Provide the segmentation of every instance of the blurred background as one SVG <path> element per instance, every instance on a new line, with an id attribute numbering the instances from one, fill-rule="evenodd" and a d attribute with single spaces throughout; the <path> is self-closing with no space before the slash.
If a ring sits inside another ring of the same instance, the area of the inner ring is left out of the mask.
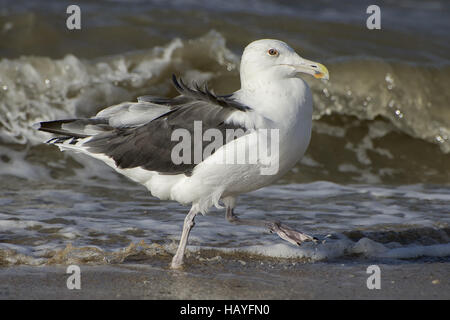
<path id="1" fill-rule="evenodd" d="M 124 236 L 124 225 L 110 226 L 111 234 L 92 226 L 95 214 L 121 205 L 113 202 L 107 209 L 97 204 L 109 197 L 104 184 L 113 188 L 117 181 L 131 194 L 138 192 L 139 199 L 122 195 L 123 212 L 138 202 L 136 213 L 149 206 L 147 193 L 94 160 L 59 151 L 42 143 L 51 136 L 34 130 L 31 126 L 34 122 L 65 118 L 91 116 L 104 107 L 146 94 L 168 96 L 176 95 L 169 78 L 174 73 L 189 81 L 206 82 L 220 95 L 239 89 L 239 59 L 244 47 L 251 41 L 262 38 L 275 38 L 285 41 L 303 57 L 323 63 L 330 70 L 330 81 L 323 82 L 304 76 L 314 94 L 314 120 L 311 144 L 304 158 L 279 184 L 279 191 L 288 188 L 297 202 L 285 214 L 304 209 L 306 217 L 313 203 L 304 202 L 301 184 L 309 186 L 307 190 L 325 191 L 306 195 L 323 204 L 322 212 L 323 230 L 349 229 L 343 221 L 336 224 L 327 212 L 345 212 L 354 218 L 363 212 L 380 219 L 350 223 L 355 227 L 373 228 L 381 223 L 390 223 L 394 229 L 405 223 L 405 215 L 412 219 L 409 226 L 427 225 L 442 228 L 426 243 L 448 243 L 448 230 L 450 166 L 450 2 L 443 0 L 422 1 L 416 0 L 383 1 L 377 4 L 381 7 L 381 30 L 368 30 L 366 9 L 373 1 L 350 0 L 346 1 L 219 0 L 131 1 L 111 0 L 70 2 L 58 0 L 34 1 L 0 0 L 0 193 L 0 212 L 4 227 L 0 240 L 8 248 L 25 252 L 59 245 L 67 239 L 86 238 L 92 231 L 92 244 L 113 244 L 151 238 L 147 226 L 136 226 Z M 81 9 L 81 30 L 67 30 L 67 6 L 77 4 Z M 85 228 L 71 219 L 85 211 L 91 228 Z M 246 203 L 260 210 L 274 208 L 256 204 L 259 200 L 249 196 Z M 178 233 L 165 218 L 165 232 Z M 390 213 L 392 219 L 382 220 Z M 185 208 L 173 210 L 183 212 Z"/>
<path id="2" fill-rule="evenodd" d="M 66 9 L 71 2 L 47 0 L 43 2 L 2 0 L 0 15 L 0 107 L 0 135 L 2 167 L 8 170 L 8 151 L 33 147 L 41 142 L 44 136 L 31 130 L 30 125 L 36 121 L 75 116 L 92 116 L 101 108 L 146 94 L 173 96 L 175 92 L 170 83 L 170 74 L 175 73 L 190 81 L 207 82 L 218 93 L 229 93 L 239 88 L 239 59 L 244 47 L 254 39 L 273 38 L 285 41 L 304 57 L 324 63 L 330 71 L 331 79 L 327 84 L 305 77 L 314 91 L 315 113 L 314 133 L 309 151 L 298 172 L 299 179 L 310 181 L 321 179 L 342 182 L 381 182 L 396 183 L 449 182 L 450 176 L 450 71 L 449 1 L 386 1 L 381 7 L 381 30 L 367 30 L 366 25 L 368 1 L 347 1 L 338 4 L 334 1 L 277 1 L 271 0 L 231 1 L 77 1 L 81 9 L 81 30 L 68 30 L 66 26 Z"/>

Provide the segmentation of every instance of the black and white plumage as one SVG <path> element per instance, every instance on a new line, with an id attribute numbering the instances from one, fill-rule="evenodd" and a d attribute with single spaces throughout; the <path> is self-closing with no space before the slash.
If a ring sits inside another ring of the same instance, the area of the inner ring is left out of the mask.
<path id="1" fill-rule="evenodd" d="M 207 87 L 190 88 L 174 76 L 173 83 L 180 95 L 171 99 L 148 96 L 140 97 L 136 103 L 124 103 L 106 108 L 92 118 L 49 121 L 38 124 L 37 129 L 57 134 L 56 138 L 50 139 L 48 143 L 57 145 L 61 150 L 73 150 L 101 160 L 122 174 L 147 187 L 151 194 L 161 199 L 175 200 L 183 204 L 192 204 L 191 209 L 185 220 L 179 247 L 171 265 L 175 268 L 181 267 L 188 237 L 197 213 L 204 213 L 213 205 L 220 207 L 219 201 L 226 206 L 226 218 L 232 223 L 253 225 L 267 228 L 284 239 L 295 244 L 314 238 L 293 230 L 277 221 L 260 221 L 240 219 L 233 212 L 238 194 L 258 189 L 271 183 L 290 170 L 303 155 L 309 143 L 312 117 L 312 98 L 307 84 L 299 77 L 298 73 L 307 73 L 319 78 L 328 78 L 328 72 L 323 65 L 301 58 L 288 45 L 281 41 L 265 39 L 253 42 L 245 48 L 241 63 L 241 89 L 230 95 L 218 96 L 209 91 Z M 204 139 L 204 135 L 211 131 L 221 133 L 222 143 L 207 154 L 201 153 L 200 162 L 193 159 L 187 163 L 174 162 L 172 150 L 180 143 L 171 136 L 178 130 L 182 130 L 193 138 L 189 145 L 191 155 L 195 155 L 196 148 L 207 149 L 211 139 Z M 258 147 L 257 140 L 267 136 L 267 130 L 277 130 L 276 148 L 264 159 L 258 154 L 255 162 L 223 163 L 223 159 L 230 154 L 237 156 L 241 153 L 249 153 Z M 276 164 L 276 170 L 270 174 L 261 174 L 263 167 Z M 201 134 L 197 137 L 196 128 L 201 123 Z"/>
<path id="2" fill-rule="evenodd" d="M 191 89 L 173 75 L 173 85 L 181 95 L 171 99 L 148 96 L 138 97 L 138 103 L 125 103 L 105 109 L 91 119 L 76 119 L 49 121 L 40 124 L 39 130 L 65 135 L 48 141 L 66 148 L 63 143 L 66 141 L 73 146 L 85 148 L 86 152 L 105 155 L 113 159 L 117 168 L 124 169 L 140 167 L 146 170 L 167 174 L 190 174 L 196 165 L 193 160 L 189 163 L 174 164 L 171 157 L 171 151 L 178 142 L 171 139 L 172 132 L 177 129 L 186 129 L 193 137 L 194 133 L 194 121 L 202 121 L 202 133 L 209 129 L 214 128 L 220 130 L 226 140 L 226 129 L 242 129 L 247 131 L 247 127 L 224 122 L 230 114 L 237 111 L 247 112 L 252 109 L 234 100 L 229 96 L 217 96 L 210 92 L 206 85 L 203 90 L 196 85 L 196 89 Z M 138 118 L 127 118 L 128 114 L 141 116 Z M 209 141 L 202 141 L 203 149 Z"/>

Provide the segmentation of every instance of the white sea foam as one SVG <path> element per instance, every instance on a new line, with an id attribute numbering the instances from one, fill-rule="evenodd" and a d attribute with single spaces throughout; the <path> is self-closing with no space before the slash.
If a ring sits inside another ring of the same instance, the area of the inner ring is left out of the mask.
<path id="1" fill-rule="evenodd" d="M 259 219 L 277 219 L 296 229 L 312 234 L 321 240 L 320 244 L 306 243 L 299 247 L 285 242 L 276 235 L 256 227 L 236 226 L 229 223 L 223 218 L 223 211 L 213 210 L 209 215 L 196 218 L 196 225 L 191 234 L 189 250 L 201 254 L 202 250 L 213 250 L 227 254 L 260 255 L 264 257 L 298 259 L 312 261 L 325 261 L 350 257 L 362 259 L 415 259 L 425 257 L 448 257 L 450 248 L 448 233 L 449 217 L 440 213 L 448 207 L 448 201 L 441 200 L 433 205 L 434 212 L 427 212 L 415 201 L 405 195 L 412 190 L 420 194 L 430 192 L 445 200 L 445 190 L 436 189 L 428 190 L 421 185 L 400 187 L 373 187 L 365 185 L 343 186 L 327 182 L 317 182 L 308 184 L 275 185 L 241 197 L 236 213 L 246 218 Z M 120 181 L 120 187 L 113 186 L 106 188 L 94 183 L 77 187 L 78 181 L 54 190 L 23 189 L 20 196 L 27 208 L 21 207 L 17 201 L 4 201 L 0 213 L 0 229 L 8 239 L 20 238 L 24 241 L 16 244 L 5 242 L 0 243 L 0 264 L 27 264 L 50 263 L 55 255 L 62 261 L 75 261 L 79 252 L 92 258 L 91 263 L 105 263 L 111 259 L 125 259 L 126 255 L 110 257 L 115 252 L 121 252 L 132 243 L 144 242 L 172 254 L 178 242 L 184 217 L 188 209 L 169 202 L 160 202 L 151 198 L 146 190 L 125 181 Z M 142 255 L 160 254 L 158 250 L 148 250 L 142 247 Z M 61 251 L 71 243 L 75 249 Z M 5 194 L 2 199 L 7 200 L 11 195 Z M 134 248 L 129 254 L 137 253 Z"/>

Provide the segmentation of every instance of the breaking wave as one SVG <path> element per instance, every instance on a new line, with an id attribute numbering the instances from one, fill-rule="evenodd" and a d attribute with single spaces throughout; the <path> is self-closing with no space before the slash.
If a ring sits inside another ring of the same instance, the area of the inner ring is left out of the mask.
<path id="1" fill-rule="evenodd" d="M 309 152 L 302 163 L 302 179 L 311 180 L 318 178 L 372 182 L 448 182 L 449 174 L 445 168 L 449 160 L 450 144 L 450 132 L 449 91 L 445 89 L 450 81 L 450 65 L 418 65 L 365 58 L 351 58 L 337 60 L 323 61 L 330 69 L 331 79 L 328 83 L 306 78 L 313 90 L 315 107 L 314 116 L 313 137 Z M 0 65 L 0 174 L 22 175 L 30 178 L 49 174 L 39 163 L 62 159 L 40 143 L 50 136 L 32 129 L 32 123 L 53 119 L 91 116 L 104 107 L 146 94 L 172 97 L 175 93 L 170 81 L 172 73 L 179 75 L 187 82 L 207 82 L 218 93 L 229 93 L 239 88 L 239 55 L 227 48 L 225 38 L 218 32 L 212 31 L 202 37 L 189 40 L 175 39 L 161 47 L 87 60 L 69 54 L 61 59 L 31 56 L 24 56 L 14 59 L 1 59 Z M 34 153 L 42 148 L 47 151 L 44 159 L 38 160 Z M 337 151 L 339 146 L 342 156 L 329 161 L 329 153 Z M 73 167 L 71 160 L 64 156 L 67 165 Z M 89 167 L 84 160 L 77 158 L 77 162 Z M 329 172 L 325 178 L 322 172 Z"/>

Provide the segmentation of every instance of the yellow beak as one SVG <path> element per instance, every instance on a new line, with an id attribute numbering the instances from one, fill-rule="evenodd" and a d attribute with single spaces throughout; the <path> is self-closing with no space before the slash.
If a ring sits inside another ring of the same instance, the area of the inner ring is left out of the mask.
<path id="1" fill-rule="evenodd" d="M 297 71 L 301 73 L 306 73 L 311 75 L 318 79 L 323 79 L 328 80 L 329 78 L 329 73 L 327 69 L 324 65 L 321 64 L 316 62 L 303 59 L 302 63 L 294 66 Z"/>

